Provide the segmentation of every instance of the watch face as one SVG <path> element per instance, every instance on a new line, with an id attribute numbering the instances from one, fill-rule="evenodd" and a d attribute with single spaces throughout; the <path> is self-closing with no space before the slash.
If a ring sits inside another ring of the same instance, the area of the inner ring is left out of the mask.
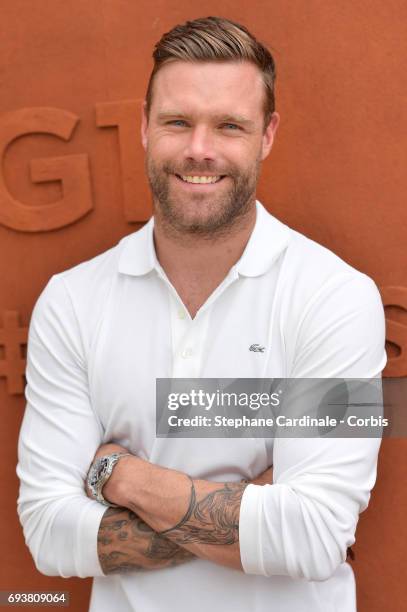
<path id="1" fill-rule="evenodd" d="M 89 478 L 89 486 L 94 487 L 98 482 L 102 480 L 106 473 L 108 468 L 109 462 L 109 457 L 103 457 L 98 459 L 94 466 Z"/>

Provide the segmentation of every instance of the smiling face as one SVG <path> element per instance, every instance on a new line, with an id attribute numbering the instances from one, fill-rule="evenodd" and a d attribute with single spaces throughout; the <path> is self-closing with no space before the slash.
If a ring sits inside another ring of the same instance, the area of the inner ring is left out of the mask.
<path id="1" fill-rule="evenodd" d="M 264 130 L 264 87 L 260 71 L 251 62 L 196 62 L 174 61 L 163 66 L 155 76 L 151 108 L 148 120 L 144 109 L 142 128 L 142 139 L 146 152 L 146 167 L 154 203 L 156 217 L 158 221 L 180 232 L 207 236 L 230 229 L 237 220 L 253 211 L 261 162 L 270 151 L 279 119 L 277 113 L 273 113 L 270 123 Z"/>

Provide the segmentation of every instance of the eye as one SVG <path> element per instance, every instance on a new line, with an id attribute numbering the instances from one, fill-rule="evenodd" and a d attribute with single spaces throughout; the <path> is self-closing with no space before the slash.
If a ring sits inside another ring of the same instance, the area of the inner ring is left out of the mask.
<path id="1" fill-rule="evenodd" d="M 187 125 L 185 121 L 180 119 L 178 120 L 171 120 L 167 122 L 168 125 L 172 125 L 176 127 L 184 127 Z"/>
<path id="2" fill-rule="evenodd" d="M 224 123 L 222 127 L 232 131 L 236 130 L 240 130 L 241 128 L 237 124 L 231 123 Z"/>

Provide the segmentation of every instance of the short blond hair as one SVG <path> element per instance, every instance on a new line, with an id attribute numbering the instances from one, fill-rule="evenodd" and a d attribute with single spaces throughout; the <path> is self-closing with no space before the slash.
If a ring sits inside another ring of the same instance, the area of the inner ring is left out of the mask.
<path id="1" fill-rule="evenodd" d="M 164 34 L 156 45 L 153 53 L 154 65 L 148 84 L 146 96 L 146 109 L 148 117 L 151 108 L 154 78 L 158 71 L 167 63 L 178 60 L 194 62 L 223 61 L 248 61 L 258 67 L 261 72 L 265 90 L 264 111 L 264 127 L 268 125 L 275 108 L 274 86 L 276 75 L 274 60 L 269 50 L 262 44 L 242 25 L 227 19 L 212 16 L 205 18 L 201 18 L 178 25 L 168 32 Z"/>

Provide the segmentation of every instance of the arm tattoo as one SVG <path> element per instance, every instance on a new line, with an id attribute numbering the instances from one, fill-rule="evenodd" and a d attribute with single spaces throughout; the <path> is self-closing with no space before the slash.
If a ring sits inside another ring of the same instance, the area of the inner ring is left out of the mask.
<path id="1" fill-rule="evenodd" d="M 196 498 L 196 493 L 193 480 L 191 479 L 191 489 L 189 507 L 183 519 L 175 526 L 159 533 L 168 537 L 177 544 L 181 545 L 197 542 L 208 544 L 228 545 L 239 541 L 239 516 L 241 499 L 247 484 L 243 482 L 235 483 L 224 483 L 223 487 L 205 496 L 198 502 Z"/>
<path id="2" fill-rule="evenodd" d="M 98 554 L 101 567 L 104 574 L 140 570 L 156 569 L 178 565 L 195 557 L 192 553 L 180 547 L 174 542 L 157 533 L 152 529 L 133 512 L 124 508 L 110 508 L 105 512 L 100 525 L 98 535 Z"/>

